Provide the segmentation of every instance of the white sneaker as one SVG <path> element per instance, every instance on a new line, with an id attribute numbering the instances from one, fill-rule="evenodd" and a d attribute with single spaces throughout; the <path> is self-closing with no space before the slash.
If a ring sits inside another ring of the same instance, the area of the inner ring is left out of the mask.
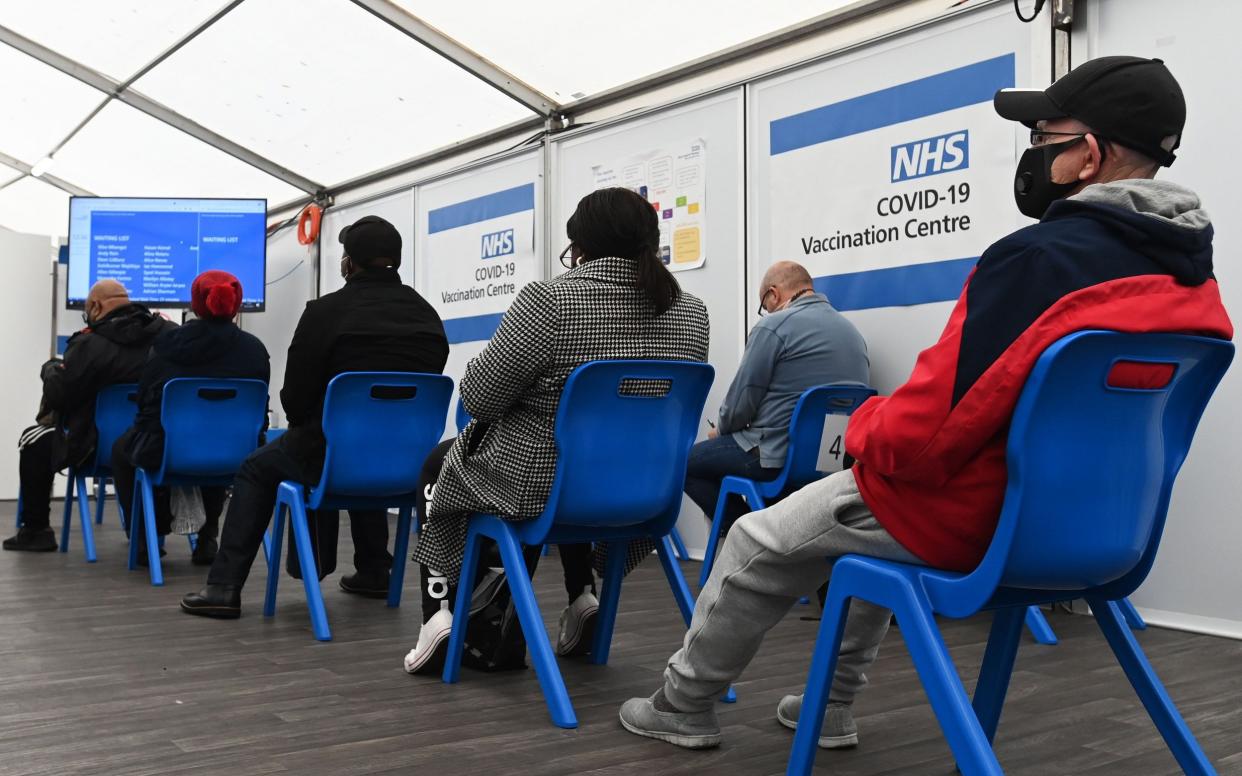
<path id="1" fill-rule="evenodd" d="M 448 643 L 453 623 L 453 614 L 447 607 L 443 607 L 426 623 L 421 627 L 417 644 L 405 657 L 403 662 L 405 671 L 411 674 L 436 674 L 442 672 L 448 649 Z"/>
<path id="2" fill-rule="evenodd" d="M 591 648 L 598 616 L 599 602 L 595 595 L 591 593 L 590 588 L 586 588 L 560 615 L 556 652 L 559 656 L 579 656 L 588 654 Z"/>

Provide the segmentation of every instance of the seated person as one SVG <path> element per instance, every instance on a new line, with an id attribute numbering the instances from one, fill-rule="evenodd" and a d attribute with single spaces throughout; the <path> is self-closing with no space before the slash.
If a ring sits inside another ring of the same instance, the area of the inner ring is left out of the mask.
<path id="1" fill-rule="evenodd" d="M 287 433 L 249 455 L 236 476 L 216 558 L 202 590 L 183 596 L 180 609 L 189 614 L 228 619 L 240 617 L 240 594 L 271 518 L 279 484 L 286 479 L 314 485 L 321 476 L 326 442 L 321 425 L 325 395 L 329 381 L 342 372 L 379 371 L 441 373 L 448 357 L 448 344 L 439 315 L 413 288 L 403 284 L 397 270 L 401 260 L 401 237 L 394 226 L 380 217 L 367 216 L 341 230 L 339 237 L 345 248 L 340 270 L 346 281 L 344 288 L 307 303 L 289 346 L 281 400 L 289 427 Z M 388 518 L 386 510 L 350 510 L 356 574 L 342 578 L 339 585 L 347 592 L 371 597 L 386 596 L 392 557 L 388 550 Z M 335 568 L 338 515 L 334 509 L 308 514 L 319 574 L 324 577 Z M 298 568 L 290 533 L 289 569 Z"/>
<path id="2" fill-rule="evenodd" d="M 23 431 L 19 440 L 22 524 L 16 535 L 3 541 L 4 550 L 49 552 L 57 548 L 55 535 L 49 524 L 50 497 L 55 473 L 67 466 L 90 465 L 96 453 L 95 403 L 98 392 L 108 385 L 137 382 L 153 340 L 159 333 L 176 326 L 141 305 L 130 302 L 127 290 L 115 280 L 100 280 L 90 289 L 82 316 L 87 326 L 69 339 L 63 361 L 48 361 L 41 370 L 43 392 L 37 424 Z"/>
<path id="3" fill-rule="evenodd" d="M 590 361 L 608 359 L 660 359 L 705 361 L 708 351 L 708 318 L 702 301 L 681 289 L 660 259 L 657 215 L 645 198 L 627 189 L 609 187 L 583 197 L 566 225 L 571 244 L 562 257 L 571 256 L 572 268 L 554 280 L 530 283 L 518 294 L 484 351 L 469 363 L 460 384 L 461 400 L 473 419 L 458 437 L 439 445 L 424 468 L 430 478 L 424 492 L 434 489 L 413 559 L 421 564 L 424 624 L 415 647 L 404 658 L 408 673 L 437 674 L 443 666 L 452 619 L 451 604 L 461 568 L 469 515 L 481 511 L 519 522 L 541 515 L 552 487 L 557 455 L 552 429 L 565 380 L 575 368 Z M 567 592 L 576 617 L 594 610 L 585 601 L 594 601 L 590 546 L 561 545 Z M 538 554 L 536 547 L 527 564 L 533 567 Z"/>
<path id="4" fill-rule="evenodd" d="M 719 412 L 718 424 L 708 432 L 708 439 L 694 445 L 689 456 L 685 492 L 712 520 L 724 476 L 740 476 L 759 481 L 776 479 L 785 463 L 789 442 L 789 427 L 796 404 L 806 389 L 828 383 L 869 384 L 869 361 L 865 342 L 853 324 L 833 308 L 825 296 L 814 291 L 811 276 L 802 265 L 787 260 L 772 265 L 765 274 L 760 287 L 760 319 L 750 332 L 743 357 Z M 730 525 L 747 510 L 741 498 L 735 496 L 726 504 L 725 527 Z"/>
<path id="5" fill-rule="evenodd" d="M 164 386 L 171 379 L 185 377 L 222 378 L 252 378 L 267 382 L 270 378 L 269 358 L 265 347 L 257 337 L 240 329 L 234 322 L 243 300 L 242 286 L 236 277 L 224 271 L 208 270 L 194 279 L 191 286 L 191 309 L 197 318 L 156 337 L 139 383 L 138 410 L 134 425 L 118 438 L 113 447 L 111 460 L 118 500 L 127 516 L 133 516 L 135 468 L 141 466 L 154 475 L 163 463 L 164 441 L 161 413 Z M 227 494 L 227 487 L 200 487 L 206 521 L 199 530 L 192 561 L 196 565 L 210 565 L 216 555 L 218 523 Z M 170 533 L 172 521 L 169 487 L 155 489 L 157 533 L 162 536 Z M 138 563 L 147 563 L 145 531 L 139 527 L 135 538 L 139 545 Z"/>
<path id="6" fill-rule="evenodd" d="M 682 647 L 668 662 L 662 686 L 649 698 L 630 699 L 620 710 L 621 723 L 629 732 L 692 748 L 717 746 L 722 738 L 713 705 L 752 660 L 764 636 L 805 593 L 819 585 L 830 570 L 826 560 L 850 553 L 965 572 L 978 565 L 992 540 L 1006 488 L 1006 429 L 1027 376 L 1042 351 L 1061 337 L 1083 329 L 1195 333 L 1230 339 L 1233 331 L 1212 272 L 1212 228 L 1196 194 L 1181 186 L 1152 179 L 1159 167 L 1173 162 L 1185 119 L 1182 91 L 1162 62 L 1133 57 L 1107 57 L 1081 65 L 1045 91 L 1001 90 L 994 101 L 1000 115 L 1032 126 L 1031 144 L 1018 163 L 1016 197 L 1022 213 L 1042 219 L 992 244 L 978 261 L 938 342 L 920 354 L 910 379 L 890 396 L 870 399 L 851 417 L 845 447 L 857 460 L 855 466 L 802 488 L 774 506 L 742 517 L 735 525 L 701 594 Z M 890 611 L 856 598 L 850 608 L 819 746 L 829 748 L 856 745 L 858 737 L 850 707 L 889 627 Z M 803 697 L 786 696 L 777 707 L 778 721 L 795 728 Z"/>

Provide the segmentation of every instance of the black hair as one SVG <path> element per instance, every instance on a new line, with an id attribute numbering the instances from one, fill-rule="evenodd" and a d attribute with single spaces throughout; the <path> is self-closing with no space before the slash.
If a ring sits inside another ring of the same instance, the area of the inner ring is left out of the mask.
<path id="1" fill-rule="evenodd" d="M 658 315 L 663 314 L 680 298 L 681 290 L 677 281 L 664 265 L 659 254 L 659 231 L 658 218 L 652 204 L 630 189 L 615 187 L 598 190 L 582 198 L 567 223 L 567 234 L 586 260 L 608 257 L 631 259 L 637 266 L 637 287 L 644 292 Z"/>

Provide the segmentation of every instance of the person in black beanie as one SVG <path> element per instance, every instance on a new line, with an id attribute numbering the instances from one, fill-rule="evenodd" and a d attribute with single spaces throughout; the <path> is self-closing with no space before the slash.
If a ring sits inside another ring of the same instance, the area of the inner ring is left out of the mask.
<path id="1" fill-rule="evenodd" d="M 329 381 L 339 373 L 361 371 L 442 372 L 448 357 L 448 344 L 442 322 L 432 306 L 398 276 L 402 238 L 392 224 L 377 216 L 367 216 L 344 228 L 338 236 L 345 249 L 340 265 L 345 287 L 307 303 L 289 346 L 284 383 L 280 396 L 288 424 L 288 432 L 251 455 L 242 465 L 225 519 L 218 552 L 203 589 L 183 597 L 180 608 L 189 614 L 228 619 L 240 617 L 240 594 L 271 517 L 279 484 L 284 479 L 317 484 L 323 465 L 325 441 L 321 425 L 324 398 Z M 387 548 L 388 526 L 385 511 L 351 510 L 351 532 L 354 540 L 356 573 L 340 579 L 344 591 L 368 597 L 386 596 L 392 557 Z M 310 517 L 312 543 L 321 577 L 335 570 L 338 517 L 335 511 L 322 510 Z M 297 568 L 291 544 L 290 568 Z"/>

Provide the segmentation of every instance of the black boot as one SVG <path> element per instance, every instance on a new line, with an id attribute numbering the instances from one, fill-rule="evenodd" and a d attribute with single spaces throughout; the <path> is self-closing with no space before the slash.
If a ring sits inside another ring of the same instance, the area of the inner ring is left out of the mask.
<path id="1" fill-rule="evenodd" d="M 35 552 L 51 552 L 57 550 L 57 544 L 54 532 L 50 527 L 38 529 L 30 529 L 24 526 L 19 528 L 17 534 L 4 540 L 2 545 L 4 550 Z"/>
<path id="2" fill-rule="evenodd" d="M 223 619 L 237 619 L 240 615 L 240 586 L 207 584 L 200 592 L 184 595 L 180 604 L 182 611 L 195 615 Z"/>
<path id="3" fill-rule="evenodd" d="M 387 598 L 389 590 L 390 576 L 389 571 L 359 571 L 352 575 L 345 575 L 340 578 L 339 585 L 342 590 L 348 593 L 369 598 Z"/>
<path id="4" fill-rule="evenodd" d="M 192 556 L 192 564 L 198 566 L 210 566 L 214 562 L 218 549 L 218 544 L 214 536 L 206 536 L 200 531 Z"/>

